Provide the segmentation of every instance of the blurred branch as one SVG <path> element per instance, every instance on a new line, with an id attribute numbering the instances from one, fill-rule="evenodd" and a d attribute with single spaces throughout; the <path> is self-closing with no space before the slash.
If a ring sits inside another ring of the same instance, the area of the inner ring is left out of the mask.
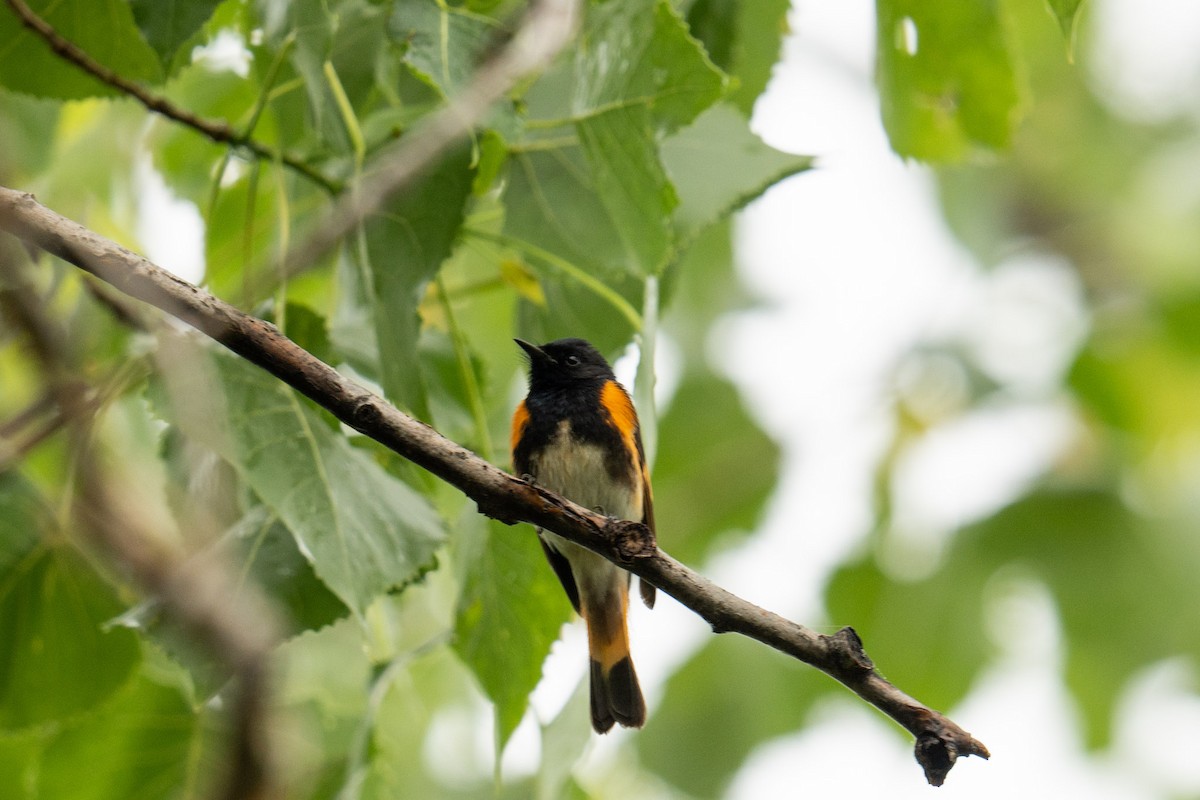
<path id="1" fill-rule="evenodd" d="M 171 275 L 147 260 L 39 205 L 31 195 L 0 188 L 0 228 L 72 263 L 126 293 L 172 314 L 306 395 L 342 421 L 463 491 L 486 515 L 510 523 L 525 521 L 552 531 L 593 550 L 654 584 L 708 621 L 715 632 L 736 632 L 757 640 L 828 673 L 911 732 L 916 739 L 916 756 L 931 784 L 940 785 L 959 756 L 989 757 L 986 747 L 946 717 L 900 691 L 877 672 L 854 631 L 847 627 L 831 636 L 821 635 L 733 595 L 659 550 L 645 525 L 606 518 L 502 471 L 349 380 L 281 334 L 273 325 L 245 314 L 208 293 Z"/>
<path id="2" fill-rule="evenodd" d="M 277 151 L 245 134 L 240 133 L 223 120 L 206 119 L 174 104 L 164 96 L 153 93 L 137 83 L 127 79 L 94 59 L 78 46 L 61 35 L 49 23 L 34 12 L 24 0 L 5 0 L 24 25 L 44 40 L 53 51 L 103 83 L 137 100 L 147 109 L 193 129 L 215 142 L 243 148 L 261 159 L 280 162 L 332 193 L 341 190 L 339 184 L 295 155 Z"/>
<path id="3" fill-rule="evenodd" d="M 523 78 L 547 66 L 574 35 L 580 12 L 580 0 L 535 0 L 511 39 L 475 72 L 469 83 L 442 108 L 429 116 L 410 133 L 393 145 L 380 152 L 359 182 L 350 186 L 334 206 L 324 222 L 303 242 L 289 253 L 285 262 L 284 276 L 293 276 L 312 267 L 369 216 L 377 212 L 390 197 L 437 163 L 438 159 L 470 134 L 497 101 Z"/>
<path id="4" fill-rule="evenodd" d="M 25 333 L 47 385 L 46 403 L 38 403 L 18 417 L 26 420 L 44 404 L 58 409 L 48 426 L 51 432 L 65 426 L 75 459 L 78 481 L 72 510 L 77 530 L 119 570 L 160 601 L 163 611 L 228 667 L 236 682 L 230 710 L 233 731 L 228 774 L 222 800 L 272 800 L 283 796 L 273 773 L 267 719 L 266 659 L 276 639 L 271 611 L 261 597 L 236 591 L 228 573 L 212 558 L 187 562 L 157 536 L 137 501 L 138 493 L 120 479 L 119 473 L 101 462 L 92 432 L 97 392 L 78 378 L 67 334 L 46 312 L 45 300 L 23 279 L 21 257 L 8 257 L 13 249 L 0 240 L 0 301 L 10 325 Z"/>

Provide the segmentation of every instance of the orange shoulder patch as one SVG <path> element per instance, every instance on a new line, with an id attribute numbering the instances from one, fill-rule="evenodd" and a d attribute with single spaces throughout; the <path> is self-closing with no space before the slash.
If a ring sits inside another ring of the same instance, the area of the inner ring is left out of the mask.
<path id="1" fill-rule="evenodd" d="M 637 442 L 638 432 L 638 418 L 631 400 L 626 392 L 617 382 L 609 380 L 605 383 L 601 391 L 600 400 L 610 418 L 620 433 L 629 452 L 634 455 L 635 463 L 640 464 Z"/>
<path id="2" fill-rule="evenodd" d="M 510 454 L 515 452 L 517 446 L 529 421 L 529 412 L 523 399 L 517 407 L 513 415 L 510 443 Z"/>

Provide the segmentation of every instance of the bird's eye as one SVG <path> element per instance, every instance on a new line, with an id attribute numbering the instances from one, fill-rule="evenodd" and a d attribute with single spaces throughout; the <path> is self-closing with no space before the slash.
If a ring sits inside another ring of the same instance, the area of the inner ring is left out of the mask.
<path id="1" fill-rule="evenodd" d="M 566 365 L 569 367 L 574 367 L 578 366 L 581 362 L 579 357 L 575 355 L 568 355 L 564 360 Z"/>

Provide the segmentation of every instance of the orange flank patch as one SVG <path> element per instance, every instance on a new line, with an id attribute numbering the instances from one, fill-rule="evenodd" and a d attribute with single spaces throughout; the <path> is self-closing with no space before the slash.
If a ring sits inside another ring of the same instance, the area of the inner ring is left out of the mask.
<path id="1" fill-rule="evenodd" d="M 624 440 L 625 445 L 630 453 L 637 454 L 637 444 L 636 440 L 638 425 L 638 421 L 635 409 L 627 393 L 615 381 L 609 381 L 604 384 L 601 392 L 600 401 Z"/>
<path id="2" fill-rule="evenodd" d="M 510 443 L 510 453 L 515 451 L 526 426 L 529 421 L 529 412 L 523 399 L 516 409 L 513 416 Z"/>

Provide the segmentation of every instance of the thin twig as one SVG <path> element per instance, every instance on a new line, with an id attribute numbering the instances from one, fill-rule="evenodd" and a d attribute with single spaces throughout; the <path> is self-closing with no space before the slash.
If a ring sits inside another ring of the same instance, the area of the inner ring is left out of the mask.
<path id="1" fill-rule="evenodd" d="M 51 25 L 30 8 L 24 0 L 5 0 L 25 26 L 41 37 L 54 52 L 105 84 L 137 100 L 149 110 L 196 130 L 213 141 L 245 149 L 261 159 L 281 162 L 334 195 L 341 189 L 340 184 L 295 155 L 278 151 L 236 130 L 225 121 L 206 119 L 174 104 L 164 96 L 153 93 L 139 84 L 124 77 L 94 59 L 77 45 L 64 37 Z"/>
<path id="2" fill-rule="evenodd" d="M 758 607 L 721 588 L 659 550 L 644 524 L 609 519 L 503 472 L 349 380 L 281 334 L 274 326 L 248 315 L 123 248 L 38 204 L 31 195 L 0 188 L 0 227 L 180 319 L 305 394 L 342 421 L 463 491 L 484 514 L 509 523 L 524 521 L 552 531 L 597 552 L 651 582 L 708 621 L 715 632 L 736 632 L 757 640 L 828 673 L 911 732 L 916 739 L 916 754 L 929 782 L 939 786 L 958 757 L 973 755 L 988 758 L 987 748 L 951 720 L 902 692 L 877 673 L 854 630 L 846 628 L 831 636 L 822 635 Z"/>

